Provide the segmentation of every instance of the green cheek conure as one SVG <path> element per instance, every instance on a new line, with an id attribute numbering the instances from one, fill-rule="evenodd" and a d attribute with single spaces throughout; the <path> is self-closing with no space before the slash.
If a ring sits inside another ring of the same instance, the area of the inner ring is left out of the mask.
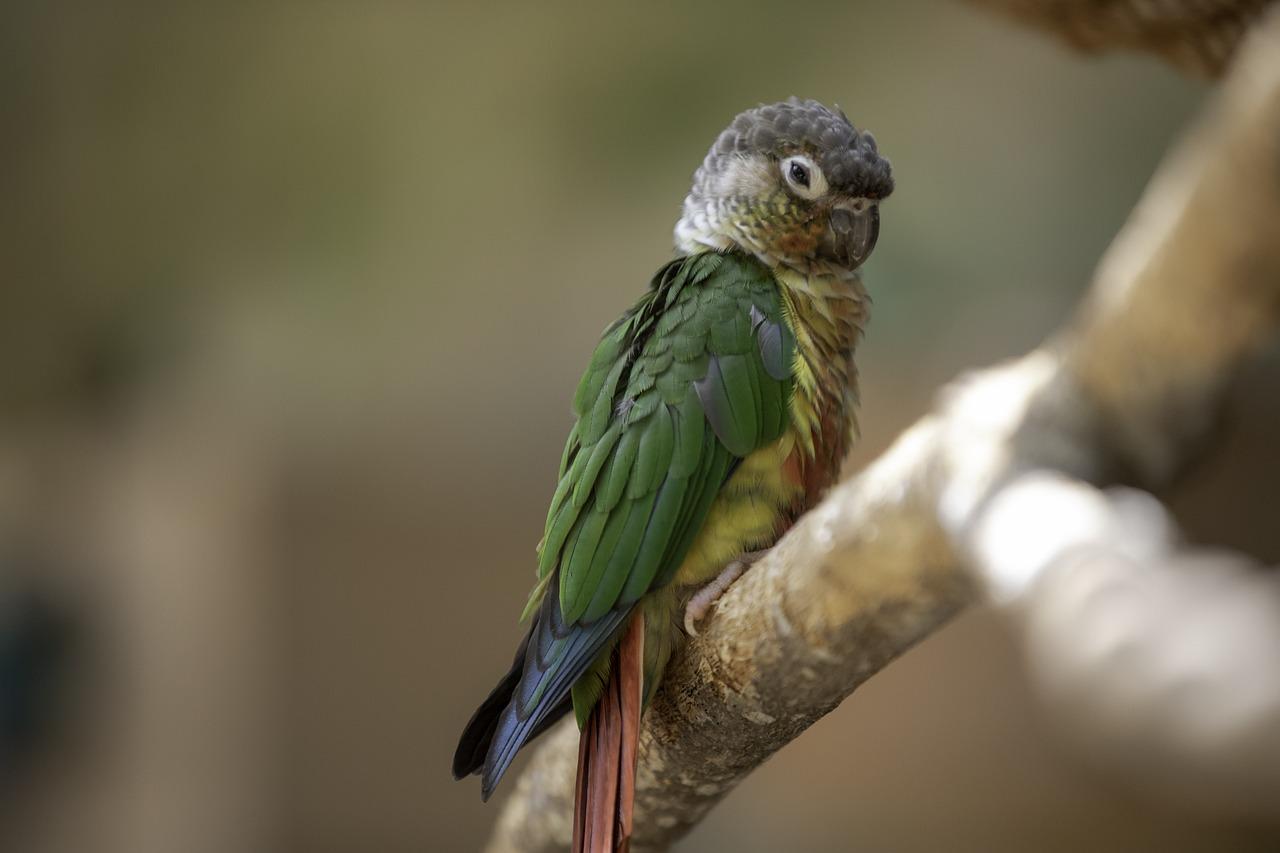
<path id="1" fill-rule="evenodd" d="M 795 98 L 742 112 L 719 137 L 697 171 L 674 232 L 678 257 L 659 270 L 641 300 L 605 332 L 574 398 L 576 421 L 568 439 L 539 551 L 538 578 L 523 615 L 532 621 L 511 669 L 467 723 L 453 762 L 455 777 L 482 772 L 482 795 L 487 799 L 522 746 L 572 709 L 581 729 L 574 850 L 625 850 L 630 833 L 639 721 L 679 640 L 759 551 L 768 548 L 834 481 L 856 430 L 854 349 L 867 316 L 868 300 L 857 272 L 878 238 L 878 203 L 894 189 L 891 170 L 869 133 L 856 131 L 842 112 Z"/>

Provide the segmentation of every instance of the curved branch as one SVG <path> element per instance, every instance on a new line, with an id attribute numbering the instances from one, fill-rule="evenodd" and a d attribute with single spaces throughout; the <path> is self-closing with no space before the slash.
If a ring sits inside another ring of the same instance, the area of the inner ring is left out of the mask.
<path id="1" fill-rule="evenodd" d="M 1187 454 L 1189 442 L 1204 431 L 1237 367 L 1275 337 L 1280 316 L 1280 14 L 1272 13 L 1206 117 L 1162 168 L 1101 266 L 1082 312 L 1059 336 L 1020 360 L 979 373 L 954 385 L 938 406 L 862 473 L 842 484 L 724 595 L 706 629 L 671 667 L 643 723 L 633 848 L 662 851 L 690 828 L 750 771 L 836 705 L 862 682 L 951 617 L 980 588 L 994 601 L 1025 617 L 1034 666 L 1044 666 L 1050 696 L 1085 696 L 1110 677 L 1105 666 L 1044 651 L 1068 648 L 1076 629 L 1052 617 L 1061 587 L 1053 582 L 1076 540 L 1061 537 L 1062 549 L 1019 552 L 1010 531 L 1029 472 L 1047 468 L 1098 483 L 1121 471 L 1144 483 L 1168 478 Z M 504 809 L 489 850 L 496 853 L 563 850 L 568 846 L 576 731 L 567 723 L 541 744 Z M 1180 699 L 1159 676 L 1160 656 L 1146 665 L 1149 711 Z M 1279 690 L 1257 693 L 1256 713 L 1221 717 L 1254 726 L 1280 712 Z M 1072 708 L 1082 729 L 1107 731 L 1104 700 Z M 1276 659 L 1245 655 L 1236 675 L 1275 685 L 1280 675 L 1258 667 Z M 1154 742 L 1166 761 L 1199 768 L 1175 736 Z M 1147 647 L 1167 642 L 1172 625 L 1151 610 Z M 1226 708 L 1235 685 L 1224 678 L 1212 683 L 1208 708 Z M 1050 532 L 1073 518 L 1052 516 L 1038 520 Z M 1161 600 L 1136 597 L 1135 608 L 1162 606 Z M 1099 526 L 1080 528 L 1096 543 Z M 1163 561 L 1168 548 L 1142 553 Z M 1222 583 L 1246 583 L 1239 570 Z M 1180 584 L 1170 573 L 1157 584 Z"/>
<path id="2" fill-rule="evenodd" d="M 970 538 L 973 564 L 1010 594 L 1009 581 L 1018 581 L 1015 594 L 1001 599 L 1017 630 L 1035 688 L 1059 728 L 1079 747 L 1078 754 L 1162 797 L 1223 817 L 1280 818 L 1280 656 L 1280 572 L 1266 571 L 1240 555 L 1183 547 L 1168 512 L 1149 494 L 1128 489 L 1105 492 L 1053 472 L 1027 474 L 999 491 L 975 524 Z"/>

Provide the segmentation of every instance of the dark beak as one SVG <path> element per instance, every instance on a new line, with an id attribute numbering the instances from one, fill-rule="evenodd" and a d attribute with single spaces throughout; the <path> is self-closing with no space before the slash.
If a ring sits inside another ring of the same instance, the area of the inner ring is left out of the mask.
<path id="1" fill-rule="evenodd" d="M 877 241 L 879 229 L 878 205 L 870 203 L 859 207 L 835 207 L 830 214 L 827 232 L 822 248 L 822 253 L 846 268 L 851 270 L 859 267 L 869 257 Z"/>

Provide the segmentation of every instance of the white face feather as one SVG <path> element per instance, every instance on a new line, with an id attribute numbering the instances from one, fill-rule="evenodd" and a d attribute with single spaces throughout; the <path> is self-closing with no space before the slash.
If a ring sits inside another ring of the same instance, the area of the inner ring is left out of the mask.
<path id="1" fill-rule="evenodd" d="M 772 161 L 763 155 L 743 155 L 727 157 L 714 172 L 699 171 L 700 180 L 685 199 L 682 215 L 675 228 L 676 247 L 681 252 L 693 252 L 708 249 L 725 250 L 735 246 L 735 239 L 725 230 L 720 206 L 723 200 L 737 198 L 757 198 L 776 188 L 777 180 Z"/>
<path id="2" fill-rule="evenodd" d="M 762 196 L 772 189 L 774 180 L 769 159 L 760 155 L 753 156 L 739 155 L 729 160 L 710 182 L 708 195 L 718 198 L 752 198 Z"/>

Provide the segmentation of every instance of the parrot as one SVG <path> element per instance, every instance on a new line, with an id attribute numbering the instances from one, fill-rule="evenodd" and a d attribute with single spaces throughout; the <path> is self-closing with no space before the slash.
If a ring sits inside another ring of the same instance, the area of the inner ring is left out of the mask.
<path id="1" fill-rule="evenodd" d="M 869 299 L 858 271 L 878 241 L 880 204 L 894 189 L 892 169 L 870 132 L 856 129 L 840 108 L 794 97 L 740 112 L 717 138 L 694 175 L 674 230 L 675 257 L 658 270 L 635 305 L 605 330 L 573 398 L 573 419 L 538 551 L 536 581 L 521 618 L 530 624 L 509 671 L 475 712 L 459 740 L 452 767 L 456 779 L 480 773 L 482 799 L 488 800 L 520 748 L 572 711 L 580 731 L 572 849 L 597 852 L 629 849 L 640 721 L 674 653 L 725 589 L 831 487 L 857 434 L 855 349 L 868 318 Z"/>

